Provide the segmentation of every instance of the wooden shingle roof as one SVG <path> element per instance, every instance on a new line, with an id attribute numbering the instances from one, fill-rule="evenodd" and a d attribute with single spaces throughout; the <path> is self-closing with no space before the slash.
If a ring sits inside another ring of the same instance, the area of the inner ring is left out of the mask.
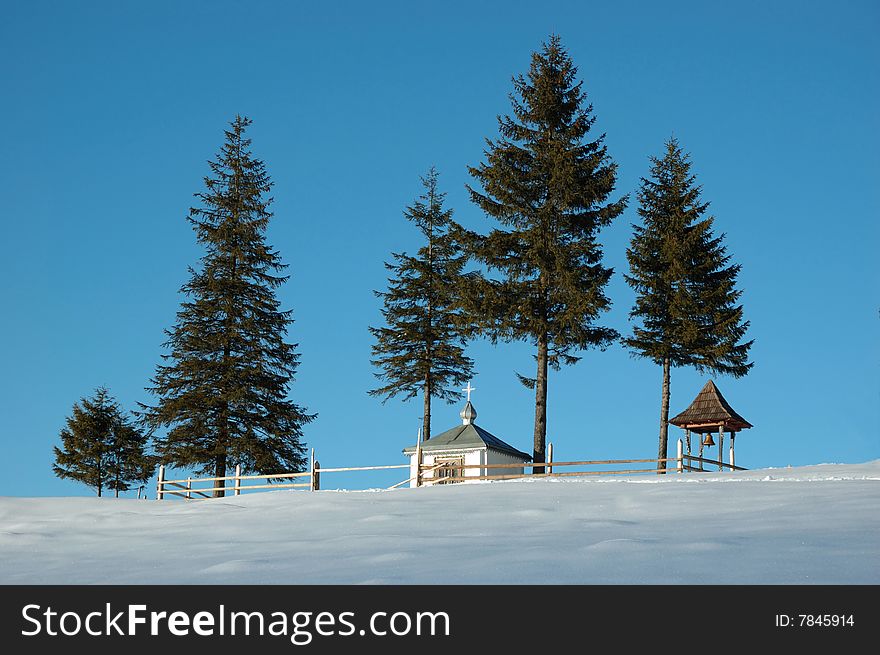
<path id="1" fill-rule="evenodd" d="M 752 425 L 736 412 L 732 408 L 712 381 L 710 379 L 696 397 L 689 407 L 669 421 L 673 425 L 698 432 L 710 432 L 721 426 L 730 431 L 736 431 L 753 427 Z"/>

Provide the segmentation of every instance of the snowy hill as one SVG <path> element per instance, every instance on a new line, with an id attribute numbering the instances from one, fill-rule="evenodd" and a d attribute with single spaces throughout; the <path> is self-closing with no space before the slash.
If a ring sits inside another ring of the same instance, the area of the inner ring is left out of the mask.
<path id="1" fill-rule="evenodd" d="M 808 467 L 678 475 L 523 480 L 388 491 L 280 491 L 190 502 L 73 498 L 0 498 L 0 583 L 219 584 L 257 583 L 378 584 L 440 583 L 661 584 L 880 584 L 880 460 L 858 465 L 825 464 Z"/>

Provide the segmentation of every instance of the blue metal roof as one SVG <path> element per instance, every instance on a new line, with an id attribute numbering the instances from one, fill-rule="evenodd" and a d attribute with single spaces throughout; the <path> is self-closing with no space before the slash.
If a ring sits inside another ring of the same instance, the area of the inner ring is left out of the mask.
<path id="1" fill-rule="evenodd" d="M 426 452 L 441 450 L 462 449 L 469 449 L 487 447 L 522 459 L 526 461 L 531 461 L 531 456 L 516 449 L 497 437 L 475 424 L 471 423 L 464 425 L 459 425 L 436 436 L 422 443 L 422 450 Z M 403 450 L 404 454 L 409 455 L 414 454 L 416 446 L 410 446 Z"/>

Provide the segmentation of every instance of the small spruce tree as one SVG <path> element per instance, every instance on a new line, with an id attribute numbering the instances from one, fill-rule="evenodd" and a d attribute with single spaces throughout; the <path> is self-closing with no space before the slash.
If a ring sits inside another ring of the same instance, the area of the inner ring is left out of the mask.
<path id="1" fill-rule="evenodd" d="M 158 459 L 155 455 L 147 453 L 146 446 L 149 438 L 125 417 L 115 423 L 109 446 L 106 470 L 107 474 L 107 487 L 115 492 L 117 498 L 121 492 L 130 490 L 134 483 L 145 484 L 152 476 L 158 463 Z"/>
<path id="2" fill-rule="evenodd" d="M 238 115 L 225 133 L 226 140 L 215 160 L 209 162 L 211 174 L 205 178 L 206 192 L 195 194 L 202 204 L 190 210 L 189 221 L 206 252 L 198 269 L 190 269 L 191 279 L 181 290 L 186 296 L 165 344 L 170 351 L 157 368 L 150 391 L 159 399 L 155 406 L 142 405 L 142 416 L 153 429 L 164 428 L 168 431 L 157 439 L 157 449 L 164 462 L 185 468 L 195 467 L 216 477 L 226 477 L 229 467 L 239 464 L 247 472 L 262 474 L 303 470 L 306 460 L 301 428 L 316 417 L 287 397 L 299 360 L 295 345 L 285 341 L 292 313 L 281 309 L 275 290 L 289 278 L 278 274 L 285 268 L 278 253 L 266 243 L 265 235 L 272 213 L 268 210 L 273 198 L 265 197 L 273 186 L 262 162 L 252 156 L 245 132 L 251 121 Z M 223 489 L 213 493 L 223 497 Z"/>
<path id="3" fill-rule="evenodd" d="M 455 226 L 452 220 L 452 210 L 443 208 L 445 194 L 438 191 L 438 172 L 432 167 L 422 181 L 425 191 L 403 214 L 415 225 L 425 239 L 416 256 L 392 252 L 395 261 L 384 265 L 393 274 L 388 280 L 388 291 L 374 293 L 383 300 L 382 313 L 386 326 L 368 328 L 376 340 L 372 348 L 372 364 L 380 370 L 375 374 L 383 385 L 370 391 L 370 395 L 383 397 L 383 403 L 393 396 L 402 395 L 406 401 L 421 393 L 423 400 L 423 440 L 431 438 L 431 398 L 438 398 L 452 403 L 460 397 L 459 388 L 472 377 L 473 361 L 463 353 L 470 325 L 458 299 L 466 258 L 453 237 Z"/>
<path id="4" fill-rule="evenodd" d="M 670 371 L 671 367 L 692 366 L 699 371 L 709 371 L 741 377 L 753 366 L 747 359 L 753 341 L 742 341 L 749 325 L 743 318 L 743 306 L 737 303 L 742 293 L 734 287 L 741 265 L 731 263 L 721 236 L 713 235 L 713 217 L 704 215 L 709 205 L 700 199 L 701 187 L 696 186 L 689 156 L 684 153 L 675 138 L 670 138 L 663 158 L 651 157 L 650 178 L 642 178 L 638 196 L 640 205 L 638 211 L 643 223 L 633 226 L 634 232 L 627 254 L 631 273 L 624 278 L 638 295 L 629 316 L 640 321 L 633 329 L 633 335 L 622 340 L 635 356 L 647 358 L 662 367 L 661 413 L 658 458 L 666 459 L 668 451 L 668 428 L 670 393 Z M 657 468 L 666 469 L 663 461 Z"/>
<path id="5" fill-rule="evenodd" d="M 73 406 L 72 412 L 60 434 L 63 448 L 54 447 L 55 459 L 53 470 L 57 476 L 76 480 L 94 488 L 98 496 L 102 496 L 105 489 L 113 489 L 117 498 L 120 491 L 127 491 L 132 483 L 146 483 L 155 471 L 156 458 L 147 452 L 148 437 L 141 432 L 123 412 L 104 387 L 99 387 L 93 398 L 83 398 Z"/>

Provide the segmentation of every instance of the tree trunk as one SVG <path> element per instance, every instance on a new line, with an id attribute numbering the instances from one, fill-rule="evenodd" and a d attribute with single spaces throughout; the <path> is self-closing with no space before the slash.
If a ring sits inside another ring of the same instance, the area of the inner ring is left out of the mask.
<path id="1" fill-rule="evenodd" d="M 670 360 L 668 357 L 663 359 L 663 375 L 662 390 L 661 413 L 658 455 L 658 459 L 666 459 L 668 451 L 668 428 L 670 393 Z M 658 462 L 657 469 L 660 474 L 666 473 L 665 472 L 667 462 Z"/>
<path id="2" fill-rule="evenodd" d="M 221 415 L 215 460 L 214 477 L 225 477 L 227 466 L 227 450 L 229 437 L 228 414 L 228 403 L 224 401 L 221 405 Z M 212 487 L 224 487 L 213 492 L 213 497 L 225 497 L 225 492 L 226 480 L 215 480 Z"/>
<path id="3" fill-rule="evenodd" d="M 429 277 L 427 303 L 428 340 L 425 346 L 426 356 L 426 366 L 424 392 L 423 424 L 422 437 L 423 442 L 430 439 L 431 413 L 432 378 L 431 374 L 433 365 L 433 297 L 435 284 L 433 262 L 433 220 L 429 220 L 428 247 L 428 273 Z M 430 211 L 434 208 L 433 188 L 430 192 Z"/>
<path id="4" fill-rule="evenodd" d="M 227 457 L 225 452 L 216 456 L 215 463 L 214 477 L 226 477 Z M 216 489 L 213 493 L 213 497 L 225 497 L 225 489 Z M 225 487 L 225 480 L 220 481 L 215 481 L 212 486 L 217 487 Z"/>
<path id="5" fill-rule="evenodd" d="M 546 461 L 545 455 L 547 412 L 547 386 L 548 364 L 548 348 L 546 334 L 542 334 L 538 339 L 537 368 L 536 383 L 535 387 L 536 391 L 533 463 L 542 463 Z M 540 474 L 544 472 L 544 467 L 533 467 L 533 473 Z"/>
<path id="6" fill-rule="evenodd" d="M 432 382 L 430 373 L 426 373 L 425 379 L 424 392 L 423 422 L 422 435 L 422 440 L 423 442 L 431 438 L 431 404 Z"/>
<path id="7" fill-rule="evenodd" d="M 218 435 L 218 452 L 215 459 L 215 468 L 214 477 L 225 477 L 227 466 L 227 451 L 229 440 L 229 412 L 226 379 L 220 392 L 224 394 L 224 399 L 221 405 L 219 434 Z M 223 349 L 223 375 L 225 379 L 230 366 L 229 361 L 231 353 L 230 334 L 232 330 L 231 317 L 233 312 L 231 300 L 227 296 L 227 315 L 225 327 L 226 331 Z M 231 266 L 231 279 L 235 279 L 237 272 L 237 257 L 233 255 Z M 213 497 L 225 497 L 225 489 L 218 489 L 213 492 Z M 226 480 L 214 482 L 214 487 L 226 487 Z"/>

